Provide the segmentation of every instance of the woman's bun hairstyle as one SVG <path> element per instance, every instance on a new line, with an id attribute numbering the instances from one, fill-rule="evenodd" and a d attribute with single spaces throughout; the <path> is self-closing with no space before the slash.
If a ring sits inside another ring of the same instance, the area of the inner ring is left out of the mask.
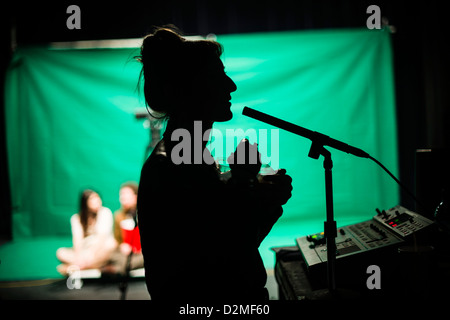
<path id="1" fill-rule="evenodd" d="M 196 90 L 195 85 L 202 72 L 202 66 L 205 65 L 205 59 L 212 54 L 218 57 L 222 54 L 222 47 L 218 42 L 208 40 L 190 41 L 182 37 L 180 32 L 173 26 L 167 27 L 158 27 L 155 31 L 144 38 L 141 48 L 141 55 L 137 58 L 143 65 L 142 73 L 144 81 L 144 92 L 146 103 L 151 110 L 159 114 L 161 118 L 168 117 L 173 114 L 178 112 L 177 108 L 179 108 L 185 99 L 189 99 L 189 95 Z"/>

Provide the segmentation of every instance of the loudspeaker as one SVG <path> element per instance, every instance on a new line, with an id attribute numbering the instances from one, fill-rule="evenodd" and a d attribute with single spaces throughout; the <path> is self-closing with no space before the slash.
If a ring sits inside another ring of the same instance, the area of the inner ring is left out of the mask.
<path id="1" fill-rule="evenodd" d="M 420 149 L 416 150 L 415 159 L 415 184 L 416 196 L 420 204 L 416 204 L 415 211 L 428 218 L 434 220 L 434 213 L 437 207 L 442 200 L 443 190 L 449 188 L 450 170 L 449 171 L 450 161 L 450 149 L 434 149 Z"/>

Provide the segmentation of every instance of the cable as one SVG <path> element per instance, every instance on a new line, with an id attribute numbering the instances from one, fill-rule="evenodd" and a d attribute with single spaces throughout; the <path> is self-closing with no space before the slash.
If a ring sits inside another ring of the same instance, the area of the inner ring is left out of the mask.
<path id="1" fill-rule="evenodd" d="M 368 158 L 375 162 L 377 164 L 394 179 L 405 192 L 409 194 L 408 195 L 412 197 L 412 198 L 417 204 L 421 205 L 414 194 L 398 179 L 380 162 L 376 159 L 369 155 L 369 157 Z"/>

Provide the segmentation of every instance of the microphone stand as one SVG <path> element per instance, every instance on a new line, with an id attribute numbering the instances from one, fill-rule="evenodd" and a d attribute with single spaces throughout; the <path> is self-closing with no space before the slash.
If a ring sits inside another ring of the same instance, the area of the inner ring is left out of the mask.
<path id="1" fill-rule="evenodd" d="M 119 284 L 119 288 L 121 292 L 121 295 L 120 300 L 125 300 L 126 298 L 126 293 L 128 288 L 128 284 L 130 276 L 131 265 L 131 261 L 133 253 L 133 247 L 135 239 L 133 237 L 130 244 L 131 250 L 127 257 L 125 269 L 125 273 L 121 283 Z M 133 217 L 134 225 L 133 231 L 137 226 L 137 222 L 135 214 Z"/>
<path id="2" fill-rule="evenodd" d="M 148 121 L 150 130 L 149 132 L 150 136 L 149 142 L 145 150 L 144 158 L 144 162 L 152 152 L 155 147 L 157 144 L 161 139 L 161 133 L 162 125 L 155 120 L 148 112 L 141 111 L 137 111 L 136 113 L 135 111 L 135 118 L 139 120 L 141 119 L 145 119 Z"/>
<path id="3" fill-rule="evenodd" d="M 131 251 L 127 257 L 127 260 L 125 270 L 125 274 L 123 278 L 121 284 L 120 282 L 119 287 L 121 294 L 120 300 L 126 300 L 126 294 L 128 286 L 129 277 L 131 266 L 131 260 L 133 253 L 132 249 Z"/>
<path id="4" fill-rule="evenodd" d="M 330 151 L 324 148 L 324 146 L 319 143 L 313 141 L 308 155 L 309 157 L 317 160 L 321 154 L 324 158 L 323 165 L 325 173 L 326 208 L 326 220 L 324 223 L 324 228 L 327 250 L 327 282 L 329 291 L 332 296 L 335 293 L 336 287 L 336 244 L 335 239 L 337 235 L 337 225 L 334 219 L 333 191 L 332 184 L 332 172 L 333 164 Z"/>
<path id="5" fill-rule="evenodd" d="M 324 229 L 327 248 L 327 278 L 329 293 L 333 296 L 336 291 L 336 244 L 335 239 L 337 235 L 337 225 L 334 219 L 333 193 L 332 182 L 332 173 L 333 163 L 331 157 L 331 153 L 323 147 L 326 145 L 331 147 L 356 156 L 366 158 L 371 158 L 369 154 L 358 148 L 353 147 L 338 140 L 329 137 L 318 132 L 312 131 L 288 122 L 250 108 L 244 106 L 243 115 L 248 116 L 309 139 L 313 142 L 312 143 L 308 156 L 314 159 L 318 159 L 321 154 L 324 158 L 323 166 L 325 171 L 326 203 L 326 220 L 324 224 Z"/>

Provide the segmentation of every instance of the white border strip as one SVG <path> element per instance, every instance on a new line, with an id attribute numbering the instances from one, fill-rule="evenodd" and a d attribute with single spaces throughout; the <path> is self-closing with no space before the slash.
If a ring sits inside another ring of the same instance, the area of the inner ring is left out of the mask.
<path id="1" fill-rule="evenodd" d="M 120 48 L 139 48 L 142 44 L 143 38 L 132 38 L 130 39 L 121 39 L 99 40 L 71 41 L 65 42 L 54 42 L 50 43 L 50 49 L 97 49 Z M 185 39 L 190 41 L 203 40 L 207 39 L 210 40 L 215 40 L 215 36 L 211 35 L 206 36 L 208 37 L 196 36 L 184 36 Z"/>

